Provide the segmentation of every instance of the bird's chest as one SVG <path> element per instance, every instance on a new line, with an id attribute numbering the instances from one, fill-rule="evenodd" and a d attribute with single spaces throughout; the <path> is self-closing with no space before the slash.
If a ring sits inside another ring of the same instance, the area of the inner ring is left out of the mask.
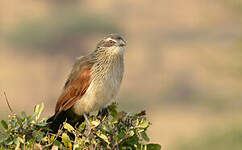
<path id="1" fill-rule="evenodd" d="M 113 99 L 114 99 L 118 92 L 120 87 L 121 82 L 123 75 L 123 66 L 113 66 L 109 68 L 101 68 L 104 69 L 99 72 L 98 71 L 94 72 L 97 74 L 92 74 L 92 77 L 91 82 L 86 92 L 80 100 L 75 104 L 74 108 L 79 114 L 86 113 L 91 111 L 98 110 L 102 108 L 106 105 Z"/>
<path id="2" fill-rule="evenodd" d="M 102 105 L 104 105 L 100 103 L 105 103 L 104 106 L 107 103 L 116 96 L 119 90 L 123 74 L 123 68 L 114 66 L 115 67 L 110 68 L 104 73 L 103 74 L 101 73 L 97 75 L 91 84 L 91 86 L 90 90 L 92 93 L 96 102 L 94 103 L 99 103 Z"/>

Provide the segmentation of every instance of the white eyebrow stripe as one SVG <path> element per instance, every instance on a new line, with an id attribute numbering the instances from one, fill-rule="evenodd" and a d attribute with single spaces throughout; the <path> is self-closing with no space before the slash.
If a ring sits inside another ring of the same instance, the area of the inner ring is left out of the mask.
<path id="1" fill-rule="evenodd" d="M 111 40 L 117 42 L 117 41 L 109 37 L 108 39 L 107 37 L 107 41 Z"/>

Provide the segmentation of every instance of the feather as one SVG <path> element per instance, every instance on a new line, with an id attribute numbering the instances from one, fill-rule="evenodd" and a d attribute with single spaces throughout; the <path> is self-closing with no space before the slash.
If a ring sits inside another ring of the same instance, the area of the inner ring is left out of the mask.
<path id="1" fill-rule="evenodd" d="M 90 84 L 91 73 L 91 69 L 93 65 L 92 61 L 89 61 L 87 57 L 82 57 L 78 59 L 78 60 L 73 67 L 73 68 L 70 75 L 65 84 L 63 91 L 60 96 L 57 102 L 55 110 L 55 116 L 56 116 L 63 111 L 66 111 L 72 107 L 76 102 L 77 101 L 81 99 L 81 98 L 85 93 Z"/>

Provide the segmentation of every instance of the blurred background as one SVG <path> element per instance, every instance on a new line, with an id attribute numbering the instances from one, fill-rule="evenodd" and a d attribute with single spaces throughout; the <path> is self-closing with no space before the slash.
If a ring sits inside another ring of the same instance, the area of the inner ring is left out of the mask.
<path id="1" fill-rule="evenodd" d="M 162 144 L 164 150 L 216 150 L 240 150 L 242 146 L 242 21 L 242 0 L 188 0 L 184 1 L 178 0 L 157 0 L 149 1 L 141 0 L 137 2 L 130 0 L 115 1 L 109 0 L 97 1 L 55 0 L 49 1 L 45 0 L 39 1 L 26 0 L 18 1 L 12 1 L 2 0 L 0 4 L 0 108 L 0 119 L 6 119 L 9 111 L 2 93 L 6 92 L 11 105 L 16 112 L 24 111 L 31 113 L 34 105 L 44 102 L 45 106 L 43 117 L 47 117 L 54 113 L 55 104 L 76 57 L 86 54 L 95 49 L 97 42 L 109 33 L 116 32 L 122 34 L 128 42 L 125 57 L 125 73 L 121 90 L 118 97 L 118 101 L 121 108 L 131 112 L 135 112 L 145 109 L 152 124 L 149 130 L 151 141 Z"/>

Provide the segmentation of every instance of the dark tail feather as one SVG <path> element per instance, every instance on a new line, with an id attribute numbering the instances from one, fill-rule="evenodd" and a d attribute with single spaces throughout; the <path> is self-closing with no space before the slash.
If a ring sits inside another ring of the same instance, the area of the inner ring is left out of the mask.
<path id="1" fill-rule="evenodd" d="M 69 114 L 66 111 L 64 111 L 60 113 L 56 116 L 56 114 L 51 117 L 47 120 L 48 127 L 54 132 L 52 133 L 57 133 L 58 131 L 61 127 L 65 121 L 70 124 L 74 127 L 78 126 L 80 124 L 85 121 L 85 120 L 84 116 L 79 116 L 77 120 L 71 119 L 70 116 L 69 118 L 67 114 Z"/>
<path id="2" fill-rule="evenodd" d="M 63 112 L 59 113 L 56 117 L 56 114 L 51 117 L 47 120 L 48 127 L 54 132 L 52 133 L 57 133 L 64 121 L 65 122 L 67 120 L 67 116 L 66 112 Z"/>

